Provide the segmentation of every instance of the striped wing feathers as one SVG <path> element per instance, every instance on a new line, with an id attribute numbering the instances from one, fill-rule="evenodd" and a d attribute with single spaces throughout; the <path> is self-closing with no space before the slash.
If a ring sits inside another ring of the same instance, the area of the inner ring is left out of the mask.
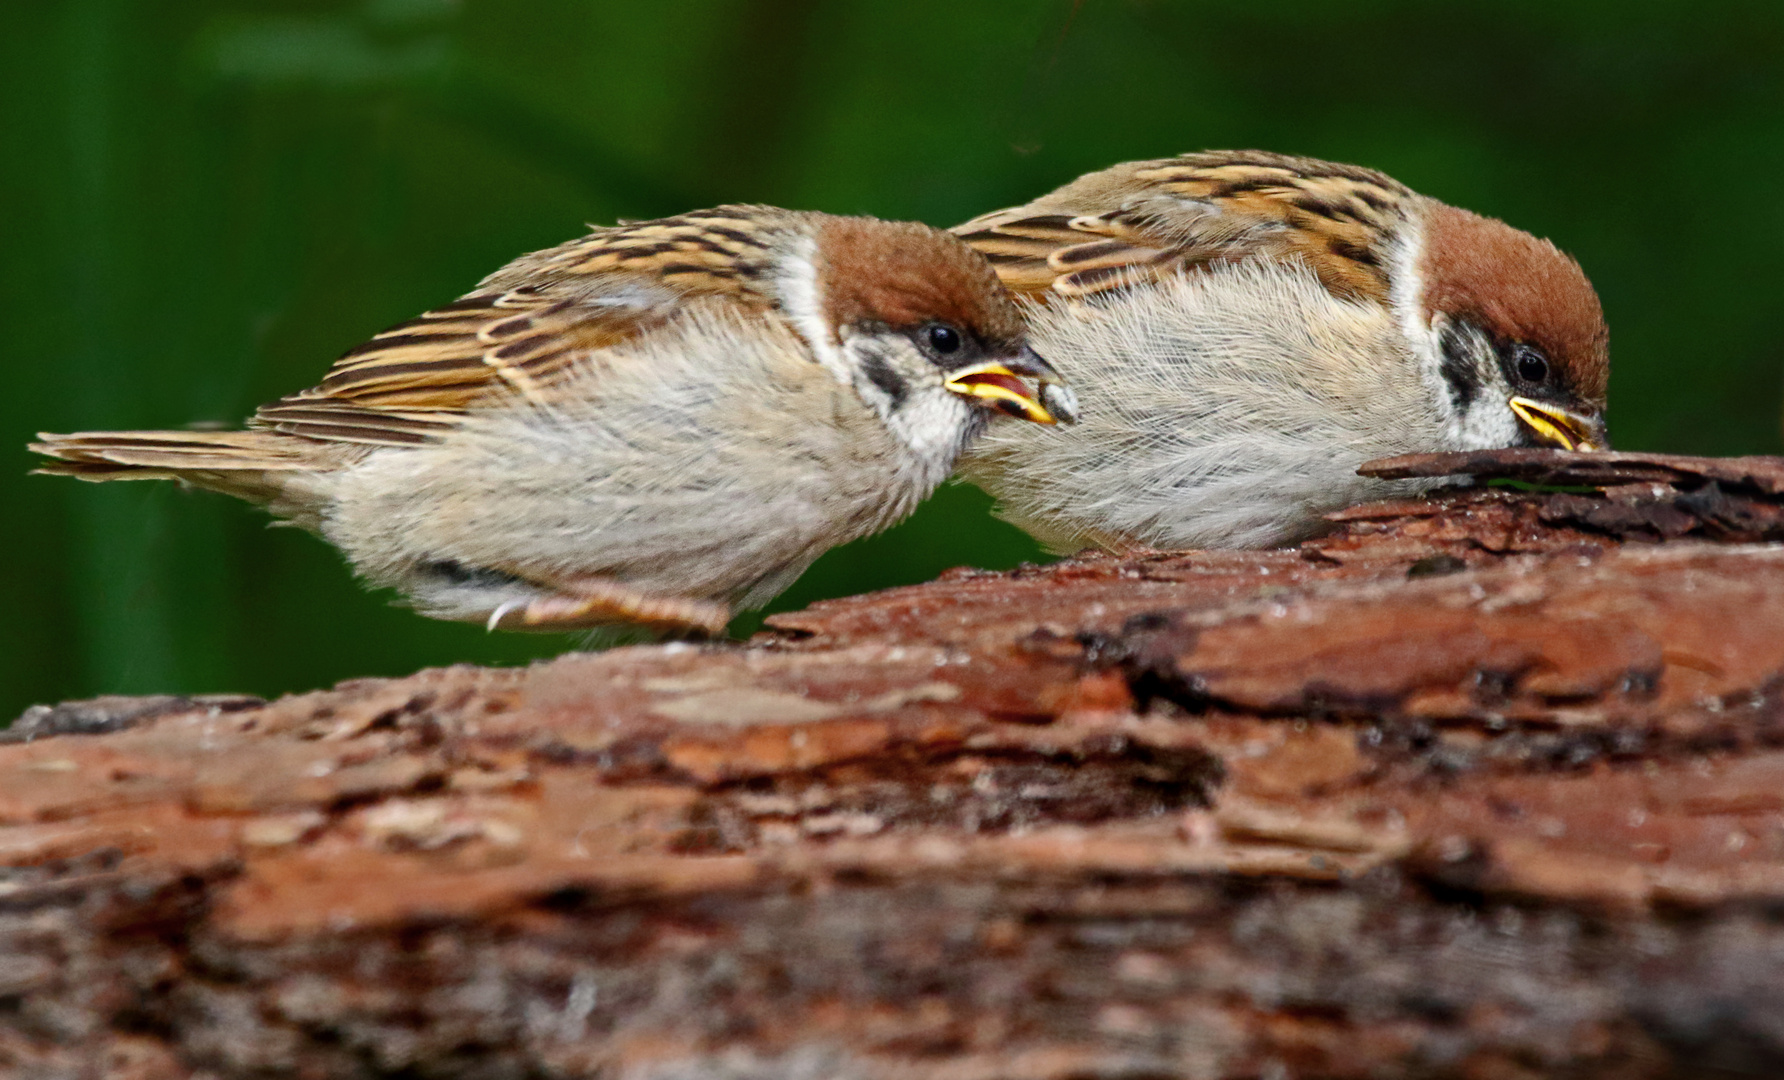
<path id="1" fill-rule="evenodd" d="M 785 231 L 800 215 L 771 207 L 729 206 L 651 221 L 627 223 L 611 228 L 597 228 L 588 236 L 519 259 L 484 280 L 483 287 L 512 287 L 533 276 L 583 278 L 615 272 L 657 279 L 685 293 L 729 293 L 750 290 L 750 285 L 769 265 L 776 232 Z"/>
<path id="2" fill-rule="evenodd" d="M 1388 282 L 1380 240 L 1402 213 L 1413 193 L 1385 175 L 1353 166 L 1253 152 L 1228 152 L 1122 165 L 1088 176 L 1026 206 L 984 215 L 954 230 L 990 258 L 1008 287 L 1023 293 L 1077 299 L 1159 279 L 1186 270 L 1254 257 L 1303 261 L 1338 296 L 1386 298 Z"/>
<path id="3" fill-rule="evenodd" d="M 1119 218 L 1046 213 L 1028 214 L 1024 208 L 979 218 L 955 229 L 968 243 L 987 256 L 1007 288 L 1021 295 L 1078 297 L 1144 281 L 1162 275 L 1181 261 L 1177 253 Z"/>
<path id="4" fill-rule="evenodd" d="M 759 284 L 770 263 L 770 236 L 763 220 L 742 207 L 720 209 L 602 230 L 562 245 L 524 256 L 491 275 L 472 294 L 384 331 L 341 357 L 317 386 L 260 408 L 252 426 L 318 439 L 377 444 L 414 444 L 445 430 L 485 396 L 516 394 L 543 404 L 552 388 L 591 352 L 619 345 L 666 322 L 679 302 L 698 295 L 722 298 L 747 306 L 767 306 L 770 298 Z"/>
<path id="5" fill-rule="evenodd" d="M 547 388 L 588 351 L 623 342 L 663 318 L 650 309 L 626 305 L 606 307 L 540 295 L 541 290 L 524 288 L 507 292 L 475 294 L 380 333 L 340 358 L 318 386 L 260 408 L 253 425 L 312 438 L 375 443 L 416 443 L 450 426 L 474 403 L 492 393 L 512 392 L 542 402 Z"/>

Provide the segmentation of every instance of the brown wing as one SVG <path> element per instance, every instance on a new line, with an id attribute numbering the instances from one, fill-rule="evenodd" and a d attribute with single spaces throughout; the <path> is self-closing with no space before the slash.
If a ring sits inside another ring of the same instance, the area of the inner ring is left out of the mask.
<path id="1" fill-rule="evenodd" d="M 1384 174 L 1353 166 L 1251 151 L 1190 154 L 1174 159 L 1128 163 L 1088 175 L 1024 206 L 985 214 L 952 230 L 989 258 L 1008 288 L 1040 299 L 1086 297 L 1200 267 L 1252 257 L 1299 260 L 1311 268 L 1335 295 L 1385 297 L 1388 285 L 1382 236 L 1416 195 Z"/>
<path id="2" fill-rule="evenodd" d="M 375 444 L 413 444 L 451 427 L 476 402 L 490 394 L 515 393 L 543 401 L 551 386 L 589 352 L 618 345 L 666 321 L 683 301 L 702 294 L 762 308 L 771 302 L 764 283 L 775 232 L 785 228 L 792 215 L 756 207 L 725 207 L 601 230 L 565 244 L 521 257 L 489 277 L 465 297 L 384 331 L 338 359 L 319 385 L 259 408 L 251 426 L 320 439 Z"/>

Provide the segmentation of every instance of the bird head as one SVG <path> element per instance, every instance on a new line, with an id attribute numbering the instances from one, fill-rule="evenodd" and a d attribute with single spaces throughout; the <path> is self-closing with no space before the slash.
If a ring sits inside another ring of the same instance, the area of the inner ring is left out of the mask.
<path id="1" fill-rule="evenodd" d="M 1496 220 L 1433 202 L 1425 218 L 1410 273 L 1394 292 L 1402 323 L 1433 377 L 1444 419 L 1460 449 L 1480 449 L 1507 446 L 1553 446 L 1569 450 L 1608 449 L 1604 419 L 1609 368 L 1608 334 L 1598 296 L 1576 261 L 1551 244 Z"/>

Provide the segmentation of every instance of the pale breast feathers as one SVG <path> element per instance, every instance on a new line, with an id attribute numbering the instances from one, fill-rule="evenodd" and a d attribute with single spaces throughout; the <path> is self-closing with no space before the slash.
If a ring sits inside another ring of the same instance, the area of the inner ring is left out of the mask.
<path id="1" fill-rule="evenodd" d="M 318 385 L 260 408 L 252 426 L 325 440 L 384 445 L 420 443 L 455 425 L 469 408 L 492 395 L 518 395 L 543 402 L 550 387 L 593 351 L 621 345 L 666 323 L 680 306 L 695 297 L 760 310 L 772 303 L 765 275 L 771 263 L 775 232 L 790 215 L 751 207 L 722 207 L 659 220 L 603 228 L 564 244 L 520 257 L 490 276 L 464 297 L 386 330 L 342 356 Z"/>

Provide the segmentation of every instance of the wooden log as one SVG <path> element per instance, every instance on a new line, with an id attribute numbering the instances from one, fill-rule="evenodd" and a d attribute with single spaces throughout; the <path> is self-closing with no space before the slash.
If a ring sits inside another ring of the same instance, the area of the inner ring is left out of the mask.
<path id="1" fill-rule="evenodd" d="M 1778 1076 L 1784 1061 L 1784 549 L 1748 541 L 1776 535 L 1782 462 L 1521 453 L 1394 461 L 1382 473 L 1559 480 L 1569 491 L 1468 487 L 1338 513 L 1331 534 L 1288 551 L 1099 554 L 1005 574 L 955 570 L 931 584 L 814 605 L 745 644 L 638 646 L 511 670 L 449 668 L 285 698 L 106 699 L 31 710 L 0 745 L 0 1066 L 7 1075 L 54 1077 L 942 1077 L 957 1078 Z"/>

